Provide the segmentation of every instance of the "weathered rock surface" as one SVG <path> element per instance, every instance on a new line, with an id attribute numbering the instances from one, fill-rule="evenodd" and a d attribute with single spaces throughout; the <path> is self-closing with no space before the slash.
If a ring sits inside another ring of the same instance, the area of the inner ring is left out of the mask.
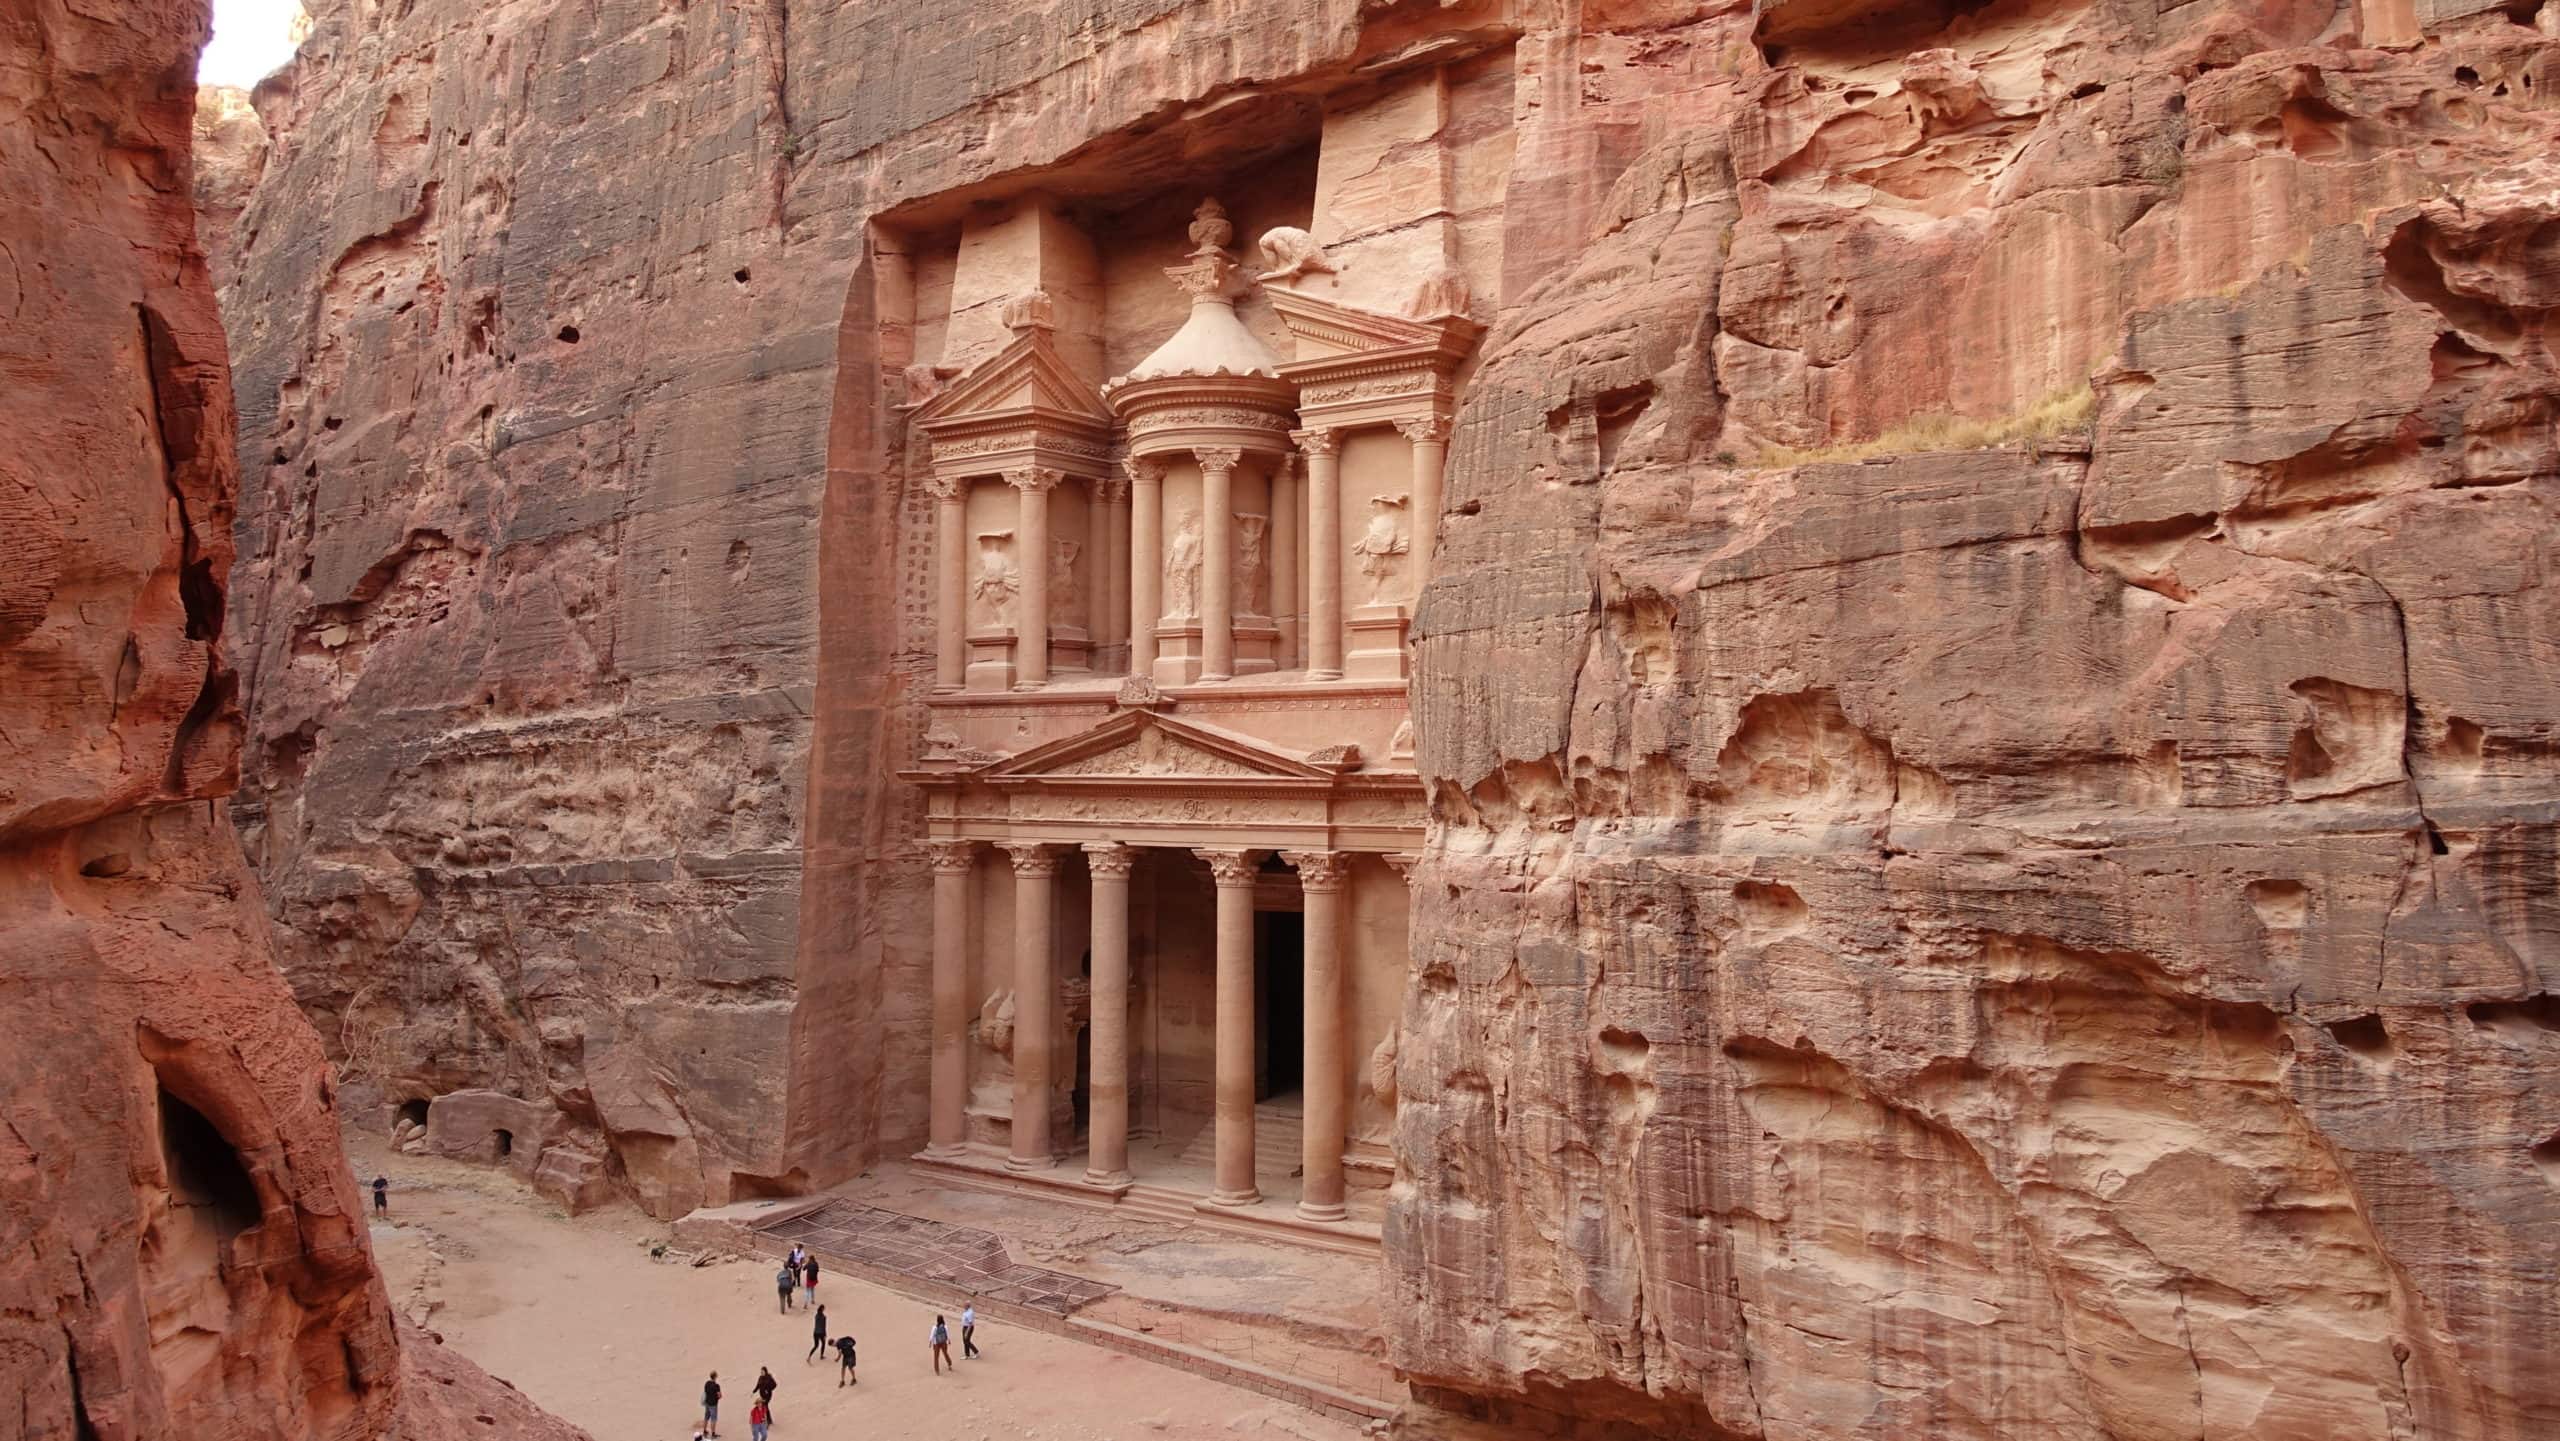
<path id="1" fill-rule="evenodd" d="M 2552 316 L 2560 298 L 2560 44 L 2492 10 L 2388 54 L 2357 45 L 2372 9 L 1999 5 L 1969 14 L 1769 3 L 1650 43 L 1760 53 L 1773 63 L 1619 117 L 1665 137 L 1619 175 L 1591 248 L 1506 317 L 1457 428 L 1440 572 L 1418 621 L 1421 763 L 1437 779 L 1435 847 L 1420 871 L 1390 1261 L 1402 1299 L 1394 1355 L 1454 1415 L 1622 1417 L 1668 1434 L 1762 1437 L 2520 1437 L 2560 1429 L 2560 1381 L 2536 1340 L 2560 1329 L 2559 717 Z M 1588 74 L 1606 43 L 1586 34 L 1552 58 Z M 2031 444 L 1912 454 L 1965 434 Z"/>
<path id="2" fill-rule="evenodd" d="M 654 1210 L 831 1180 L 922 1133 L 928 926 L 911 791 L 931 633 L 923 512 L 894 407 L 921 385 L 873 304 L 896 239 L 1016 193 L 1191 196 L 1264 162 L 1309 110 L 1414 57 L 1507 52 L 1512 153 L 1484 203 L 1503 275 L 1455 439 L 1414 695 L 1437 832 L 1417 875 L 1416 979 L 1396 1057 L 1395 1356 L 1424 1392 L 1415 1429 L 1611 1423 L 1685 1437 L 2531 1437 L 2560 1425 L 2543 1339 L 2560 1327 L 2560 960 L 2560 708 L 2553 604 L 2556 12 L 2472 3 L 1683 3 L 624 7 L 448 1 L 387 18 L 324 13 L 301 63 L 260 90 L 272 147 L 227 298 L 251 469 L 234 622 L 255 636 L 245 820 L 298 994 L 382 1122 L 427 1100 L 425 1143 L 592 1181 L 595 1158 Z"/>
<path id="3" fill-rule="evenodd" d="M 222 645 L 236 469 L 225 348 L 189 207 L 190 73 L 207 24 L 201 0 L 76 5 L 36 0 L 0 28 L 0 318 L 0 830 L 0 981 L 9 1032 L 0 1070 L 0 1410 L 24 1438 L 400 1437 L 436 1441 L 495 1434 L 579 1439 L 460 1357 L 398 1343 L 340 1142 L 328 1062 L 270 960 L 264 915 L 220 801 L 233 788 L 242 721 Z"/>

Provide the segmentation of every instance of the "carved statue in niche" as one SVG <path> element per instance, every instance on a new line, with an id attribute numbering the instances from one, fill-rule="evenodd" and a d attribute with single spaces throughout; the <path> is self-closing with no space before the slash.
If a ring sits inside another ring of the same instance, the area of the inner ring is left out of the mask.
<path id="1" fill-rule="evenodd" d="M 1360 568 L 1370 581 L 1369 604 L 1384 604 L 1386 587 L 1401 569 L 1399 558 L 1408 552 L 1409 543 L 1398 520 L 1398 512 L 1407 504 L 1408 496 L 1401 494 L 1373 497 L 1370 502 L 1372 514 L 1364 532 L 1351 548 L 1360 558 Z"/>
<path id="2" fill-rule="evenodd" d="M 1355 1140 L 1384 1143 L 1392 1138 L 1398 1094 L 1397 1067 L 1398 1048 L 1396 1033 L 1391 1030 L 1368 1055 L 1355 1091 L 1351 1131 Z"/>
<path id="3" fill-rule="evenodd" d="M 1164 617 L 1169 620 L 1189 621 L 1198 618 L 1200 585 L 1204 548 L 1202 518 L 1198 512 L 1192 512 L 1181 519 L 1166 549 L 1164 587 Z"/>
<path id="4" fill-rule="evenodd" d="M 1267 268 L 1257 278 L 1265 282 L 1300 278 L 1310 273 L 1337 274 L 1338 270 L 1309 232 L 1301 228 L 1284 226 L 1270 229 L 1260 237 L 1259 246 Z"/>
<path id="5" fill-rule="evenodd" d="M 978 565 L 971 586 L 970 624 L 978 630 L 1000 630 L 1010 627 L 1014 620 L 1014 601 L 1019 589 L 1019 580 L 1010 552 L 1012 531 L 980 532 Z"/>
<path id="6" fill-rule="evenodd" d="M 1052 539 L 1048 578 L 1049 615 L 1053 624 L 1066 623 L 1073 614 L 1077 593 L 1074 567 L 1083 547 L 1077 542 L 1065 539 Z"/>
<path id="7" fill-rule="evenodd" d="M 1259 616 L 1268 614 L 1269 571 L 1267 549 L 1268 518 L 1257 514 L 1239 514 L 1237 518 L 1239 551 L 1236 570 L 1236 609 L 1241 613 Z"/>

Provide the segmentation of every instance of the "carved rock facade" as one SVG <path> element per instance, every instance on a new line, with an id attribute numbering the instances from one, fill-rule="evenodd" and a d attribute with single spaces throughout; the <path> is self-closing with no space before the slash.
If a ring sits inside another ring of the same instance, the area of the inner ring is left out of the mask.
<path id="1" fill-rule="evenodd" d="M 2554 757 L 2552 286 L 2555 46 L 2549 7 L 2371 3 L 1339 4 L 1006 12 L 822 3 L 738 10 L 424 7 L 369 34 L 332 15 L 282 86 L 230 307 L 255 466 L 237 620 L 257 636 L 249 820 L 300 995 L 384 1103 L 493 1089 L 543 1106 L 654 1207 L 829 1180 L 926 1136 L 935 1013 L 967 1019 L 990 994 L 936 993 L 921 766 L 987 777 L 1127 694 L 1258 683 L 1339 636 L 1343 676 L 1396 694 L 1339 723 L 1327 697 L 1276 697 L 1256 713 L 1418 768 L 1432 807 L 1400 1024 L 1353 1103 L 1396 1135 L 1392 1342 L 1438 1430 L 1583 1417 L 1684 1436 L 2529 1436 L 2560 1422 L 2535 1339 L 2554 1332 Z M 1112 552 L 1189 556 L 1188 497 L 1223 483 L 1241 515 L 1326 465 L 1380 481 L 1333 516 L 1355 587 L 1338 626 L 1123 624 L 1214 612 L 1209 575 Z M 1140 371 L 1237 237 L 1282 233 L 1230 318 L 1281 362 L 1211 395 Z M 1215 798 L 1126 804 L 1021 776 L 1040 824 L 1214 823 Z M 972 613 L 981 537 L 1004 541 L 1002 606 Z M 1186 497 L 1144 549 L 1141 493 Z M 1025 580 L 1080 540 L 1065 588 Z"/>

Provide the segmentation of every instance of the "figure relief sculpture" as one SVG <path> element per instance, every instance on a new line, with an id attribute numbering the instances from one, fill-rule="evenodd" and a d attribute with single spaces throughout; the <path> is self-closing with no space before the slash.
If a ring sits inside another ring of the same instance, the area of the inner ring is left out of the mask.
<path id="1" fill-rule="evenodd" d="M 1258 616 L 1269 615 L 1269 569 L 1267 551 L 1268 517 L 1258 514 L 1240 513 L 1237 517 L 1238 554 L 1235 577 L 1235 599 L 1237 612 Z"/>
<path id="2" fill-rule="evenodd" d="M 1083 547 L 1075 541 L 1064 539 L 1053 539 L 1051 543 L 1048 579 L 1049 612 L 1054 625 L 1075 613 L 1077 590 L 1074 567 Z"/>
<path id="3" fill-rule="evenodd" d="M 1408 553 L 1409 543 L 1398 518 L 1398 513 L 1407 504 L 1408 496 L 1400 494 L 1372 497 L 1370 504 L 1372 513 L 1365 531 L 1351 549 L 1360 558 L 1360 569 L 1370 582 L 1369 604 L 1385 604 L 1385 592 L 1390 582 L 1401 569 L 1400 557 Z"/>
<path id="4" fill-rule="evenodd" d="M 1256 277 L 1265 282 L 1300 278 L 1310 273 L 1339 274 L 1338 269 L 1307 230 L 1284 226 L 1270 229 L 1260 237 L 1259 247 L 1268 268 Z"/>
<path id="5" fill-rule="evenodd" d="M 978 537 L 980 547 L 977 567 L 971 588 L 970 624 L 977 630 L 1000 630 L 1010 627 L 1014 620 L 1014 601 L 1019 589 L 1019 581 L 1010 551 L 1012 531 L 981 532 Z"/>
<path id="6" fill-rule="evenodd" d="M 1164 586 L 1164 619 L 1179 621 L 1192 621 L 1198 618 L 1201 573 L 1204 554 L 1204 541 L 1201 515 L 1195 511 L 1183 516 L 1166 548 Z"/>

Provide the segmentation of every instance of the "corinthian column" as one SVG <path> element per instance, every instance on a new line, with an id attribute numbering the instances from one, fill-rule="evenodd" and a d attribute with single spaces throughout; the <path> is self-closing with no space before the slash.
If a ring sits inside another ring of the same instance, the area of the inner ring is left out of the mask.
<path id="1" fill-rule="evenodd" d="M 1019 621 L 1016 639 L 1016 690 L 1044 686 L 1049 674 L 1049 492 L 1063 477 L 1059 470 L 1035 467 L 1008 471 L 1003 478 L 1017 489 L 1020 592 L 1017 610 Z"/>
<path id="2" fill-rule="evenodd" d="M 1114 842 L 1084 843 L 1091 883 L 1091 1031 L 1087 1182 L 1103 1186 L 1125 1185 L 1132 1179 L 1128 1167 L 1128 1084 L 1129 892 L 1134 853 L 1130 846 Z"/>
<path id="3" fill-rule="evenodd" d="M 1441 510 L 1441 490 L 1450 422 L 1440 416 L 1395 421 L 1397 429 L 1411 442 L 1414 524 L 1411 545 L 1415 599 L 1428 580 Z"/>
<path id="4" fill-rule="evenodd" d="M 961 691 L 965 681 L 966 552 L 965 525 L 965 484 L 953 477 L 935 475 L 927 483 L 936 497 L 937 528 L 935 549 L 936 643 L 935 691 L 941 692 Z"/>
<path id="5" fill-rule="evenodd" d="M 1230 679 L 1234 671 L 1233 600 L 1234 518 L 1232 500 L 1232 473 L 1242 456 L 1237 448 L 1200 448 L 1193 453 L 1202 470 L 1203 560 L 1201 589 L 1202 667 L 1199 679 L 1205 681 Z"/>
<path id="6" fill-rule="evenodd" d="M 970 915 L 970 879 L 976 843 L 963 840 L 936 840 L 923 843 L 934 875 L 931 1050 L 928 1155 L 945 1159 L 960 1155 L 965 1146 L 969 1003 L 967 938 Z"/>
<path id="7" fill-rule="evenodd" d="M 1162 572 L 1161 535 L 1161 484 L 1164 467 L 1156 461 L 1132 458 L 1123 463 L 1130 487 L 1131 515 L 1129 574 L 1130 675 L 1152 679 L 1158 648 L 1157 629 L 1160 621 Z"/>
<path id="8" fill-rule="evenodd" d="M 1261 1200 L 1255 1176 L 1255 967 L 1252 908 L 1254 877 L 1263 852 L 1237 849 L 1202 849 L 1195 852 L 1210 865 L 1215 885 L 1215 1175 L 1211 1199 L 1216 1204 L 1241 1207 Z"/>
<path id="9" fill-rule="evenodd" d="M 1307 548 L 1309 577 L 1306 634 L 1300 639 L 1310 680 L 1338 679 L 1342 673 L 1341 565 L 1343 548 L 1338 511 L 1338 432 L 1327 429 L 1310 429 L 1291 433 L 1307 458 Z"/>
<path id="10" fill-rule="evenodd" d="M 1052 973 L 1052 935 L 1057 857 L 1053 844 L 1013 843 L 1003 847 L 1011 856 L 1015 877 L 1015 1017 L 1013 1031 L 1014 1074 L 1008 1169 L 1024 1170 L 1045 1168 L 1051 1163 L 1050 1116 L 1055 983 Z"/>
<path id="11" fill-rule="evenodd" d="M 1090 547 L 1093 554 L 1101 556 L 1101 583 L 1088 594 L 1088 606 L 1093 614 L 1096 646 L 1118 646 L 1128 639 L 1121 631 L 1127 626 L 1131 609 L 1128 601 L 1130 534 L 1128 503 L 1129 483 L 1125 477 L 1105 477 L 1094 486 L 1103 503 L 1099 509 L 1100 543 Z"/>
<path id="12" fill-rule="evenodd" d="M 1296 1210 L 1310 1220 L 1340 1220 L 1346 1218 L 1343 1156 L 1347 1140 L 1349 1106 L 1344 1051 L 1342 904 L 1346 857 L 1336 852 L 1288 852 L 1283 855 L 1299 872 L 1304 900 L 1303 1033 L 1304 1116 L 1301 1196 Z"/>
<path id="13" fill-rule="evenodd" d="M 1299 554 L 1300 514 L 1293 456 L 1283 454 L 1271 470 L 1269 484 L 1268 568 L 1271 578 L 1271 610 L 1279 635 L 1276 668 L 1283 670 L 1297 669 L 1303 664 L 1298 620 L 1300 579 Z"/>

